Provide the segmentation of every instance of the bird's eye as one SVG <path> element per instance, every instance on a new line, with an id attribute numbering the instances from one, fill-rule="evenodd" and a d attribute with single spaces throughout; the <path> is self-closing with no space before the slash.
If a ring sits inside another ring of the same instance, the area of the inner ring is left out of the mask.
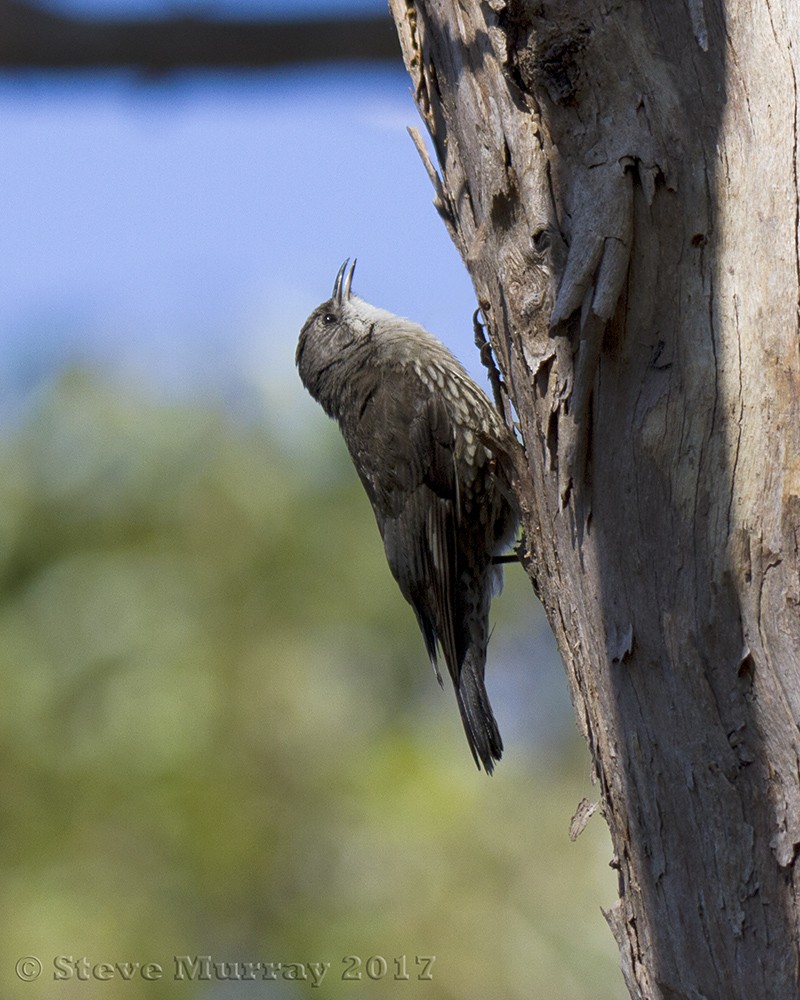
<path id="1" fill-rule="evenodd" d="M 336 316 L 331 313 L 325 313 L 322 318 L 324 324 L 329 325 L 336 322 Z"/>

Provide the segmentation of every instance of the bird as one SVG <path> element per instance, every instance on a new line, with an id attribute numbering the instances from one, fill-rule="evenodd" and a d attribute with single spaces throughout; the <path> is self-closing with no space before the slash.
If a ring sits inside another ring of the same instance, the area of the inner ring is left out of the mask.
<path id="1" fill-rule="evenodd" d="M 502 570 L 495 560 L 515 539 L 520 514 L 512 491 L 514 438 L 497 409 L 450 351 L 422 326 L 372 305 L 351 292 L 356 261 L 346 260 L 338 271 L 331 296 L 311 313 L 300 331 L 295 361 L 304 387 L 339 426 L 354 465 L 372 505 L 390 570 L 416 617 L 437 681 L 443 687 L 438 658 L 442 655 L 453 684 L 463 726 L 475 764 L 491 775 L 504 747 L 484 683 L 491 599 L 502 587 Z"/>

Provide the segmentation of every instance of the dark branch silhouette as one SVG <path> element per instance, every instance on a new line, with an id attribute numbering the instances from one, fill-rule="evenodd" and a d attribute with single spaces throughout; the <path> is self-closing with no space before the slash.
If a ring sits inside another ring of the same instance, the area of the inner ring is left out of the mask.
<path id="1" fill-rule="evenodd" d="M 87 69 L 130 68 L 156 73 L 185 69 L 229 70 L 264 69 L 303 63 L 358 60 L 399 61 L 400 53 L 396 32 L 389 15 L 303 20 L 225 20 L 201 16 L 120 20 L 76 17 L 44 9 L 27 0 L 0 0 L 0 69 Z"/>

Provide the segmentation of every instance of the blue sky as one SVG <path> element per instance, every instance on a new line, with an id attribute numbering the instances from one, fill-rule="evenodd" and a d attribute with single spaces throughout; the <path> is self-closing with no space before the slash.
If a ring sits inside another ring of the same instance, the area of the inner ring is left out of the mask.
<path id="1" fill-rule="evenodd" d="M 130 74 L 28 74 L 0 76 L 0 205 L 4 222 L 0 230 L 0 389 L 25 390 L 65 361 L 82 360 L 177 391 L 254 387 L 267 401 L 266 411 L 297 407 L 298 420 L 310 411 L 298 397 L 292 350 L 305 315 L 328 295 L 339 263 L 348 255 L 360 258 L 354 289 L 375 303 L 418 320 L 444 339 L 478 376 L 483 373 L 471 342 L 472 285 L 432 205 L 432 189 L 405 127 L 420 124 L 402 66 L 331 66 L 253 74 L 183 74 L 150 83 Z M 198 4 L 50 0 L 53 7 L 121 13 L 196 8 Z M 276 10 L 276 3 L 218 1 L 203 6 L 237 11 Z M 303 4 L 312 9 L 383 7 L 383 3 L 328 3 Z"/>
<path id="2" fill-rule="evenodd" d="M 470 326 L 476 299 L 468 276 L 432 204 L 433 190 L 405 127 L 420 124 L 403 67 L 359 65 L 228 75 L 181 74 L 154 82 L 129 74 L 0 74 L 0 370 L 0 425 L 15 415 L 34 390 L 70 362 L 82 362 L 167 394 L 229 400 L 286 432 L 314 436 L 326 419 L 300 385 L 293 362 L 297 335 L 308 313 L 327 297 L 342 259 L 358 256 L 355 291 L 376 304 L 413 318 L 441 337 L 485 385 Z M 534 653 L 527 628 L 521 632 L 514 692 L 498 701 L 523 705 L 538 718 L 523 729 L 544 733 L 572 717 L 550 639 L 541 633 Z M 197 4 L 52 0 L 52 6 L 123 12 Z M 276 6 L 253 1 L 234 5 L 240 10 Z"/>

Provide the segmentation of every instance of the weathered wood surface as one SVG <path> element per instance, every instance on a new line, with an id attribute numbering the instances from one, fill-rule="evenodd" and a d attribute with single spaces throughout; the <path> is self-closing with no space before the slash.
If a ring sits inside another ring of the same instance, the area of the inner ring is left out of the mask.
<path id="1" fill-rule="evenodd" d="M 589 743 L 619 869 L 620 901 L 608 912 L 631 996 L 659 1000 L 746 1000 L 800 997 L 797 851 L 800 844 L 800 572 L 800 363 L 797 152 L 799 4 L 660 0 L 506 2 L 502 0 L 390 0 L 415 93 L 438 159 L 436 204 L 473 277 L 526 451 L 518 477 L 529 551 L 528 568 L 560 645 L 579 721 Z"/>

